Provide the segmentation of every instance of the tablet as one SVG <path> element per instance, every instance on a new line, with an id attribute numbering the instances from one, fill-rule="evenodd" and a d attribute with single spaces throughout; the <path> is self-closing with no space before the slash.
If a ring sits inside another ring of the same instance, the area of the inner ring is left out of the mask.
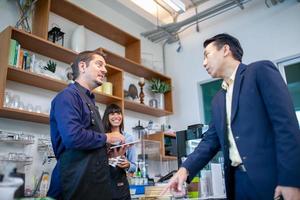
<path id="1" fill-rule="evenodd" d="M 109 149 L 112 149 L 120 147 L 127 145 L 132 145 L 140 142 L 140 140 L 135 140 L 137 141 L 134 141 L 122 144 L 109 147 L 111 148 Z"/>

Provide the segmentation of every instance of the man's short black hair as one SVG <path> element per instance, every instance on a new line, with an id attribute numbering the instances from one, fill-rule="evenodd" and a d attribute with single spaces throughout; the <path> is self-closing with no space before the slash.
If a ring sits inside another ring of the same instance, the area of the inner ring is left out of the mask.
<path id="1" fill-rule="evenodd" d="M 78 78 L 79 74 L 79 66 L 78 66 L 80 62 L 85 62 L 88 66 L 91 60 L 92 60 L 94 55 L 99 55 L 103 57 L 104 59 L 106 58 L 106 54 L 100 49 L 97 49 L 93 51 L 84 51 L 78 54 L 74 60 L 74 61 L 71 65 L 72 70 L 73 74 L 73 80 L 76 80 Z"/>
<path id="2" fill-rule="evenodd" d="M 214 44 L 218 49 L 218 50 L 220 49 L 226 44 L 230 46 L 230 49 L 234 58 L 239 61 L 242 62 L 243 50 L 241 46 L 239 40 L 234 37 L 228 34 L 224 33 L 213 36 L 213 37 L 206 40 L 205 40 L 203 44 L 204 48 L 211 43 L 214 42 Z"/>

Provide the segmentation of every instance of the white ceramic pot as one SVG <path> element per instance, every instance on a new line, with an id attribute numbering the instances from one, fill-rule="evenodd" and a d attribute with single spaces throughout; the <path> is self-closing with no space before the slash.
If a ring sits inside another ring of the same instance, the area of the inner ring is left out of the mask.
<path id="1" fill-rule="evenodd" d="M 164 94 L 162 93 L 155 93 L 155 99 L 159 100 L 158 101 L 158 108 L 163 109 L 165 108 Z"/>
<path id="2" fill-rule="evenodd" d="M 14 194 L 17 189 L 23 184 L 23 180 L 20 178 L 11 178 L 11 177 L 6 179 L 2 182 L 0 182 L 0 188 L 1 200 L 13 200 L 14 198 Z"/>
<path id="3" fill-rule="evenodd" d="M 71 44 L 71 49 L 77 52 L 81 52 L 85 50 L 85 45 L 86 41 L 85 30 L 84 26 L 80 25 L 74 30 L 74 31 L 72 35 Z"/>

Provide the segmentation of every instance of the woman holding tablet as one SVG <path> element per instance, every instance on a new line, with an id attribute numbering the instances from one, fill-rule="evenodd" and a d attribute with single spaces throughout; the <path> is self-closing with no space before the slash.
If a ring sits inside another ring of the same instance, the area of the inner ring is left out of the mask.
<path id="1" fill-rule="evenodd" d="M 131 199 L 130 194 L 129 188 L 129 184 L 127 179 L 126 172 L 130 173 L 134 173 L 136 170 L 136 151 L 134 146 L 130 145 L 126 151 L 125 156 L 121 157 L 116 167 L 110 166 L 110 171 L 113 199 L 116 200 L 124 200 Z M 106 107 L 102 121 L 104 126 L 105 132 L 119 132 L 123 134 L 125 138 L 125 143 L 131 143 L 133 140 L 133 136 L 124 132 L 123 117 L 122 110 L 117 104 L 111 104 Z"/>

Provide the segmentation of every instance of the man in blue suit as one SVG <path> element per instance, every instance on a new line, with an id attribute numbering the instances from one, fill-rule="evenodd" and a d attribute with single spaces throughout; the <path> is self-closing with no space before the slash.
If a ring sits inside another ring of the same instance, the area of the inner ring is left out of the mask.
<path id="1" fill-rule="evenodd" d="M 243 54 L 241 46 L 237 39 L 227 34 L 219 34 L 209 39 L 204 42 L 204 60 L 203 64 L 208 73 L 213 77 L 223 79 L 222 88 L 215 96 L 212 102 L 212 120 L 203 139 L 193 153 L 189 155 L 178 171 L 169 182 L 165 190 L 169 190 L 176 192 L 181 192 L 183 182 L 191 180 L 215 155 L 219 150 L 223 150 L 224 158 L 225 182 L 228 199 L 246 200 L 259 199 L 263 200 L 284 198 L 285 200 L 300 199 L 300 132 L 292 101 L 287 88 L 277 68 L 269 61 L 259 61 L 246 65 L 241 63 Z"/>

